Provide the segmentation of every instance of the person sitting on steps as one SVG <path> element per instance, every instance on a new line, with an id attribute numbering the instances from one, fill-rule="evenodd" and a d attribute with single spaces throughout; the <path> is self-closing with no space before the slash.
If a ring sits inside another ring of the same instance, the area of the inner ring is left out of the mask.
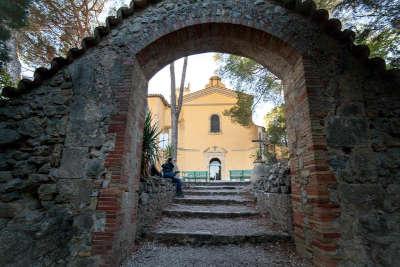
<path id="1" fill-rule="evenodd" d="M 164 178 L 168 178 L 172 179 L 172 182 L 175 183 L 176 187 L 176 196 L 179 197 L 183 197 L 182 187 L 182 183 L 180 179 L 176 177 L 179 173 L 179 171 L 176 164 L 174 159 L 170 157 L 167 160 L 161 167 L 162 167 L 162 173 Z"/>

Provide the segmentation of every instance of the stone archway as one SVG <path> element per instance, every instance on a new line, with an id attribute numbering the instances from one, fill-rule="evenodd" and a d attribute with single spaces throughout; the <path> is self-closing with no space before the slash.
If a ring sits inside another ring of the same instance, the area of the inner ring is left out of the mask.
<path id="1" fill-rule="evenodd" d="M 209 165 L 209 174 L 210 180 L 215 180 L 213 181 L 220 180 L 221 180 L 221 175 L 222 173 L 221 168 L 222 170 L 222 165 L 221 160 L 218 159 L 218 158 L 214 158 L 210 160 Z"/>
<path id="2" fill-rule="evenodd" d="M 26 247 L 33 247 L 20 262 L 25 264 L 63 257 L 63 261 L 71 265 L 116 265 L 128 253 L 134 242 L 136 208 L 142 132 L 148 79 L 158 70 L 174 59 L 196 53 L 214 51 L 233 53 L 255 59 L 280 77 L 284 83 L 291 159 L 295 240 L 298 251 L 318 265 L 386 263 L 395 260 L 399 240 L 388 243 L 396 230 L 389 222 L 385 227 L 374 229 L 376 218 L 392 222 L 399 213 L 396 197 L 399 188 L 398 143 L 399 108 L 398 74 L 386 71 L 380 59 L 368 60 L 368 49 L 353 45 L 354 33 L 340 30 L 340 21 L 328 20 L 327 11 L 315 10 L 311 1 L 299 4 L 295 1 L 188 1 L 160 1 L 138 1 L 129 8 L 120 9 L 117 18 L 108 18 L 107 26 L 96 29 L 95 36 L 84 40 L 82 49 L 71 49 L 67 59 L 55 58 L 50 70 L 41 68 L 35 71 L 35 82 L 21 81 L 17 91 L 7 87 L 3 93 L 13 99 L 0 108 L 0 115 L 4 120 L 1 127 L 2 166 L 8 176 L 2 198 L 15 204 L 7 208 L 25 211 L 17 204 L 24 201 L 38 207 L 34 211 L 56 226 L 64 217 L 63 232 L 57 231 L 58 249 L 45 251 L 42 258 L 34 256 L 35 243 L 27 236 Z M 11 212 L 5 218 L 20 227 L 5 228 L 7 232 L 24 238 L 27 234 L 18 230 L 28 223 L 28 216 L 14 221 L 16 215 Z M 8 193 L 22 192 L 21 197 L 15 199 Z M 378 241 L 380 235 L 387 237 L 385 242 Z M 43 244 L 52 243 L 47 239 L 42 239 Z"/>
<path id="3" fill-rule="evenodd" d="M 205 169 L 208 169 L 209 167 L 210 161 L 215 158 L 217 158 L 221 163 L 221 173 L 222 177 L 227 177 L 228 173 L 227 174 L 226 163 L 226 158 L 227 150 L 221 147 L 220 147 L 215 146 L 207 148 L 203 153 L 204 159 L 204 165 Z"/>

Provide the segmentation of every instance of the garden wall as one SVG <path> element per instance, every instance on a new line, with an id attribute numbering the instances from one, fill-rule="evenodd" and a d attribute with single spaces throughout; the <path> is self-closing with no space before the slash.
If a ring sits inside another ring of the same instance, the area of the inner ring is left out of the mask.
<path id="1" fill-rule="evenodd" d="M 139 189 L 139 198 L 137 220 L 137 239 L 143 238 L 148 231 L 149 233 L 149 228 L 158 220 L 162 213 L 163 208 L 173 201 L 172 200 L 175 195 L 175 186 L 169 179 L 153 177 L 149 177 L 141 181 Z"/>
<path id="2" fill-rule="evenodd" d="M 292 212 L 290 178 L 290 172 L 288 164 L 286 161 L 282 161 L 273 165 L 259 165 L 256 172 L 258 177 L 254 177 L 252 188 L 254 194 L 257 202 L 256 206 L 258 211 L 268 216 L 270 220 L 284 231 L 292 234 L 293 230 L 292 217 Z"/>

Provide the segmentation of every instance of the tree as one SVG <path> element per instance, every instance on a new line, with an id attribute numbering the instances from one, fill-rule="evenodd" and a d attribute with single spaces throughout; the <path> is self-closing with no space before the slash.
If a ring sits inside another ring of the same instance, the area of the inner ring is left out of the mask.
<path id="1" fill-rule="evenodd" d="M 0 0 L 0 61 L 1 83 L 2 85 L 7 84 L 6 80 L 12 81 L 11 77 L 7 71 L 12 71 L 8 65 L 7 67 L 8 62 L 15 62 L 19 63 L 18 59 L 15 59 L 16 55 L 13 43 L 14 35 L 18 29 L 26 25 L 27 21 L 27 10 L 31 3 L 31 0 Z M 14 75 L 16 79 L 20 71 L 20 66 L 18 71 L 17 69 L 18 74 Z M 13 64 L 14 68 L 18 68 L 18 64 Z"/>
<path id="2" fill-rule="evenodd" d="M 269 113 L 266 114 L 264 118 L 266 127 L 266 135 L 268 140 L 270 144 L 287 147 L 288 145 L 288 141 L 286 131 L 286 120 L 284 110 L 284 106 L 282 105 L 272 109 Z"/>
<path id="3" fill-rule="evenodd" d="M 239 124 L 243 126 L 249 126 L 251 122 L 252 113 L 253 99 L 254 97 L 245 93 L 239 91 L 238 93 L 237 91 L 237 101 L 235 105 L 231 108 L 223 112 L 223 115 L 228 116 L 230 116 L 232 121 Z"/>
<path id="4" fill-rule="evenodd" d="M 106 0 L 43 0 L 39 1 L 35 1 L 29 8 L 28 26 L 22 29 L 18 37 L 18 48 L 21 53 L 22 59 L 32 66 L 46 65 L 56 56 L 64 56 L 70 48 L 76 47 L 80 47 L 81 42 L 84 37 L 91 36 L 94 28 L 98 24 L 98 18 L 103 10 Z"/>
<path id="5" fill-rule="evenodd" d="M 251 122 L 251 116 L 254 109 L 260 102 L 272 101 L 275 105 L 279 105 L 283 103 L 282 88 L 280 80 L 263 66 L 251 59 L 231 54 L 216 54 L 215 59 L 219 65 L 217 73 L 224 78 L 230 80 L 237 91 L 238 95 L 238 99 L 236 105 L 229 110 L 225 111 L 224 115 L 228 115 L 231 116 L 232 120 L 244 126 L 248 126 Z M 251 100 L 245 95 L 253 95 Z"/>
<path id="6" fill-rule="evenodd" d="M 400 50 L 398 49 L 400 45 L 400 1 L 386 0 L 317 0 L 316 2 L 319 8 L 323 8 L 327 9 L 336 17 L 340 18 L 344 23 L 344 27 L 350 28 L 356 32 L 356 44 L 366 44 L 370 49 L 371 53 L 371 57 L 383 57 L 387 62 L 389 68 L 400 68 Z"/>
<path id="7" fill-rule="evenodd" d="M 0 68 L 0 88 L 3 88 L 9 86 L 13 86 L 13 84 L 12 80 L 10 76 L 5 70 L 6 69 Z M 1 95 L 1 90 L 0 93 Z"/>
<path id="8" fill-rule="evenodd" d="M 400 1 L 386 0 L 316 0 L 318 8 L 328 9 L 332 15 L 336 16 L 344 22 L 344 26 L 352 29 L 357 33 L 356 43 L 368 45 L 371 52 L 371 57 L 383 57 L 387 62 L 389 68 L 400 68 L 400 18 L 399 14 L 400 6 Z M 283 101 L 280 81 L 274 75 L 261 65 L 250 59 L 234 55 L 216 54 L 215 59 L 219 63 L 218 74 L 231 81 L 238 91 L 251 93 L 255 95 L 255 100 L 252 106 L 252 110 L 260 101 L 266 101 L 271 102 L 276 106 L 282 105 Z M 251 119 L 251 113 L 240 113 L 239 111 L 249 110 L 247 101 L 238 100 L 236 106 L 227 112 L 233 120 L 243 125 L 247 125 Z"/>
<path id="9" fill-rule="evenodd" d="M 175 68 L 174 62 L 170 63 L 170 68 L 171 90 L 171 140 L 172 152 L 173 158 L 177 160 L 178 138 L 178 129 L 179 117 L 181 112 L 183 100 L 183 94 L 186 76 L 187 65 L 188 61 L 188 57 L 185 57 L 184 59 L 180 85 L 179 90 L 178 99 L 177 101 L 176 91 Z"/>
<path id="10" fill-rule="evenodd" d="M 281 106 L 276 107 L 266 114 L 264 118 L 265 122 L 266 130 L 266 137 L 268 144 L 272 146 L 272 151 L 267 150 L 266 156 L 269 160 L 276 161 L 277 155 L 276 148 L 279 147 L 281 152 L 286 150 L 288 145 L 288 141 L 286 129 L 286 120 L 284 110 L 284 105 L 279 105 Z"/>

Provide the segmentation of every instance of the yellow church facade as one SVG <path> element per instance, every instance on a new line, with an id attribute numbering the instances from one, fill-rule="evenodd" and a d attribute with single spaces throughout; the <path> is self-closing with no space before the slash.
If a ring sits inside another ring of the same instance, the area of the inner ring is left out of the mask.
<path id="1" fill-rule="evenodd" d="M 241 176 L 249 176 L 256 158 L 258 144 L 251 141 L 259 138 L 263 133 L 263 128 L 252 123 L 249 127 L 245 127 L 233 122 L 229 116 L 222 115 L 224 111 L 229 109 L 234 106 L 237 101 L 237 95 L 235 91 L 226 88 L 219 77 L 213 75 L 204 89 L 191 93 L 186 88 L 183 98 L 183 104 L 178 125 L 179 129 L 178 142 L 178 166 L 184 176 L 189 174 L 205 177 L 211 180 L 232 180 L 236 177 Z M 148 107 L 163 133 L 162 138 L 166 138 L 169 134 L 171 126 L 170 119 L 170 107 L 167 101 L 160 95 L 148 95 Z"/>

